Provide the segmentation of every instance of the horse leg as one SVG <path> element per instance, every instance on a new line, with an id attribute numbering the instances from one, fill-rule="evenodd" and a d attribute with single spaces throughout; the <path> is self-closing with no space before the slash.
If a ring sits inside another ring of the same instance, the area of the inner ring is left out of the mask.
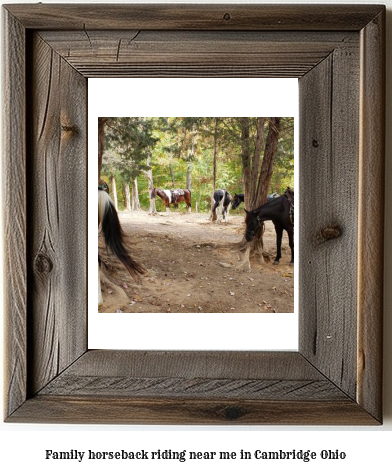
<path id="1" fill-rule="evenodd" d="M 226 206 L 225 207 L 225 221 L 229 220 L 228 219 L 230 207 L 231 204 L 230 203 Z"/>
<path id="2" fill-rule="evenodd" d="M 282 242 L 283 228 L 279 226 L 275 225 L 276 237 L 276 242 L 277 252 L 276 257 L 273 263 L 274 265 L 278 265 L 281 257 L 281 246 Z"/>
<path id="3" fill-rule="evenodd" d="M 223 201 L 223 197 L 222 200 L 219 202 L 220 212 L 222 216 L 222 220 L 224 221 L 225 219 L 224 210 Z"/>
<path id="4" fill-rule="evenodd" d="M 227 206 L 223 205 L 222 210 L 222 218 L 224 222 L 226 222 L 226 218 L 228 210 Z"/>
<path id="5" fill-rule="evenodd" d="M 294 265 L 294 233 L 293 229 L 291 229 L 287 231 L 289 239 L 289 244 L 291 251 L 291 258 L 290 265 Z"/>
<path id="6" fill-rule="evenodd" d="M 217 221 L 217 216 L 218 218 L 216 210 L 218 206 L 219 202 L 218 204 L 214 199 L 214 204 L 212 210 L 212 221 Z"/>

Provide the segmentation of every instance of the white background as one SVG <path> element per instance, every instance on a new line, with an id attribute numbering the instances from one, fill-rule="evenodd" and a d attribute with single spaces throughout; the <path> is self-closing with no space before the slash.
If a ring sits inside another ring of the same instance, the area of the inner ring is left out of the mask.
<path id="1" fill-rule="evenodd" d="M 224 314 L 161 314 L 106 314 L 97 312 L 97 265 L 96 260 L 97 237 L 96 214 L 96 166 L 90 165 L 89 170 L 89 314 L 88 347 L 104 349 L 231 350 L 298 350 L 298 319 L 296 314 L 262 314 L 258 313 Z M 114 117 L 118 116 L 155 117 L 177 116 L 182 117 L 274 116 L 295 117 L 295 127 L 298 127 L 298 79 L 209 79 L 179 79 L 90 79 L 88 87 L 89 119 L 89 163 L 95 163 L 98 152 L 97 120 L 99 116 Z M 298 245 L 294 255 L 297 262 Z M 296 213 L 299 201 L 296 196 Z M 298 177 L 298 168 L 294 174 Z M 295 277 L 295 286 L 299 280 Z M 295 266 L 296 274 L 299 266 Z"/>
<path id="2" fill-rule="evenodd" d="M 291 473 L 316 472 L 320 473 L 341 472 L 351 472 L 366 473 L 370 471 L 389 473 L 391 466 L 390 449 L 392 441 L 392 326 L 391 318 L 392 298 L 391 286 L 392 278 L 392 247 L 386 238 L 385 271 L 385 287 L 384 402 L 384 425 L 380 427 L 292 427 L 288 426 L 262 427 L 213 427 L 169 426 L 157 427 L 149 426 L 29 425 L 0 424 L 0 466 L 4 472 L 29 470 L 29 472 L 49 473 L 90 472 L 95 474 L 112 470 L 117 473 L 148 472 L 155 468 L 161 472 L 176 472 L 199 473 L 201 469 L 216 472 L 223 471 L 237 473 L 240 469 L 252 474 L 279 468 L 288 468 Z M 151 450 L 158 449 L 214 451 L 265 450 L 285 450 L 300 449 L 320 451 L 326 449 L 345 451 L 347 456 L 345 461 L 313 461 L 306 463 L 299 461 L 198 461 L 181 463 L 177 461 L 143 462 L 117 461 L 103 462 L 51 461 L 45 460 L 45 449 L 64 451 L 73 449 L 82 450 Z M 391 88 L 392 66 L 391 55 L 392 0 L 384 0 L 388 8 L 387 22 L 387 129 L 386 200 L 386 236 L 391 235 L 392 171 L 390 161 L 392 149 L 391 118 L 392 105 Z M 335 0 L 328 3 L 361 3 Z M 250 1 L 246 3 L 271 3 L 271 0 L 254 2 Z M 296 2 L 285 0 L 285 3 L 308 3 L 304 1 Z M 366 3 L 381 3 L 377 1 L 367 0 Z M 27 3 L 14 0 L 13 3 Z"/>

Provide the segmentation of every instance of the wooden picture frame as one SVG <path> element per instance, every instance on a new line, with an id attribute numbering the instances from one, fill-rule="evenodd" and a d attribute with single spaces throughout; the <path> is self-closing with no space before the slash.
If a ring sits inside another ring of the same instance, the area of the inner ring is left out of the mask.
<path id="1" fill-rule="evenodd" d="M 375 5 L 96 5 L 17 4 L 3 6 L 5 55 L 3 67 L 4 89 L 4 172 L 2 183 L 4 201 L 6 366 L 5 371 L 5 419 L 10 422 L 75 423 L 368 425 L 382 423 L 382 338 L 383 210 L 385 83 L 385 6 Z M 87 77 L 120 77 L 298 77 L 300 94 L 300 177 L 299 348 L 298 352 L 205 352 L 119 351 L 87 350 Z"/>

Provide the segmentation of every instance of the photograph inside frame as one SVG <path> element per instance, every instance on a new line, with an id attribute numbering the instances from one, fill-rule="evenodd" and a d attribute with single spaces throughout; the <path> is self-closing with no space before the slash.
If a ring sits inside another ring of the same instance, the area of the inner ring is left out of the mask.
<path id="1" fill-rule="evenodd" d="M 98 256 L 99 264 L 98 312 L 103 313 L 294 313 L 294 117 L 98 117 L 98 198 L 99 220 Z"/>

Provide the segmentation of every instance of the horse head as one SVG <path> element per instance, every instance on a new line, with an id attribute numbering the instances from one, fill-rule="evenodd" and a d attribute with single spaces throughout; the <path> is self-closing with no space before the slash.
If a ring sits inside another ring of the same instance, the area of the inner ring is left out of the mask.
<path id="1" fill-rule="evenodd" d="M 246 230 L 245 231 L 245 239 L 249 242 L 251 242 L 254 238 L 257 232 L 263 221 L 260 219 L 258 210 L 248 211 L 245 209 L 246 216 L 245 217 Z"/>
<path id="2" fill-rule="evenodd" d="M 232 205 L 231 206 L 234 211 L 241 203 L 241 201 L 238 195 L 236 194 L 235 193 L 232 201 Z"/>

